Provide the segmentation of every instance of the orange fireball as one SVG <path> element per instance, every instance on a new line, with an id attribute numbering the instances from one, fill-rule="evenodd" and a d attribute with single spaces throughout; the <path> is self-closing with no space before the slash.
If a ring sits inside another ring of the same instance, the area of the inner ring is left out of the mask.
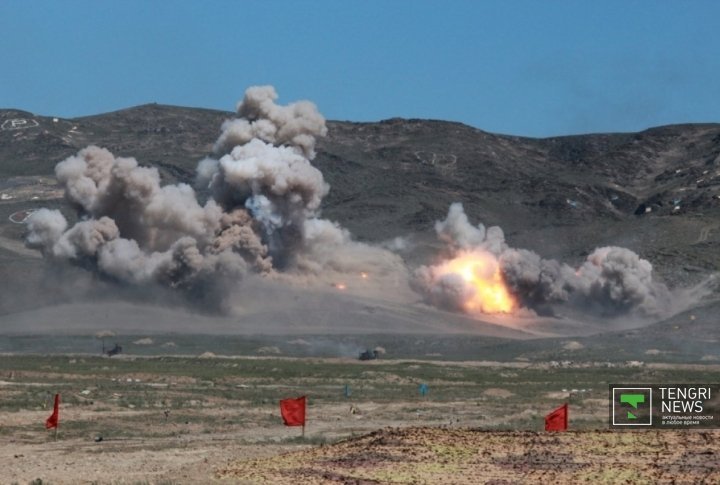
<path id="1" fill-rule="evenodd" d="M 479 250 L 462 253 L 453 259 L 443 263 L 435 268 L 435 276 L 439 277 L 451 274 L 455 274 L 461 277 L 465 283 L 474 290 L 462 305 L 467 313 L 511 313 L 517 308 L 517 304 L 507 287 L 501 273 L 497 259 L 490 253 Z"/>

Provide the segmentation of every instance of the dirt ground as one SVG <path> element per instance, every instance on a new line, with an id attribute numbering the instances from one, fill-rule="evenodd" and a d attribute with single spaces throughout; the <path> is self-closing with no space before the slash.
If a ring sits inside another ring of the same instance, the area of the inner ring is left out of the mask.
<path id="1" fill-rule="evenodd" d="M 407 428 L 381 430 L 360 438 L 348 440 L 331 446 L 319 447 L 269 458 L 245 460 L 220 471 L 219 476 L 255 483 L 289 484 L 306 483 L 343 483 L 472 484 L 529 483 L 571 484 L 584 483 L 718 483 L 720 479 L 720 445 L 718 433 L 657 431 L 637 432 L 584 431 L 560 433 L 512 432 L 494 432 L 466 429 Z"/>
<path id="2" fill-rule="evenodd" d="M 582 431 L 562 433 L 510 432 L 439 428 L 390 428 L 330 445 L 274 444 L 243 445 L 233 436 L 196 436 L 179 439 L 131 439 L 94 443 L 78 439 L 31 443 L 7 442 L 0 444 L 0 463 L 4 483 L 26 483 L 44 476 L 44 483 L 202 483 L 231 482 L 276 484 L 319 483 L 437 483 L 468 484 L 491 483 L 677 483 L 718 483 L 720 476 L 720 433 L 671 431 L 616 433 L 605 431 Z"/>
<path id="3" fill-rule="evenodd" d="M 361 408 L 376 415 L 373 419 L 351 414 L 348 405 L 326 405 L 313 409 L 313 425 L 308 427 L 306 438 L 302 440 L 299 428 L 284 428 L 276 412 L 238 407 L 225 409 L 211 408 L 186 411 L 178 420 L 171 415 L 166 421 L 162 410 L 82 409 L 66 406 L 62 407 L 59 437 L 55 442 L 53 431 L 45 431 L 41 426 L 51 410 L 0 414 L 4 430 L 10 430 L 11 436 L 0 441 L 0 468 L 2 472 L 0 483 L 27 483 L 38 478 L 47 483 L 208 483 L 217 480 L 216 472 L 241 458 L 246 459 L 273 456 L 306 448 L 343 437 L 365 433 L 384 425 L 402 425 L 401 421 L 393 419 L 403 404 L 381 404 L 365 403 Z M 240 411 L 246 414 L 241 424 L 230 420 Z M 78 430 L 77 423 L 93 423 Z M 102 441 L 94 441 L 99 436 L 103 437 Z"/>
<path id="4" fill-rule="evenodd" d="M 27 484 L 40 478 L 44 484 L 184 484 L 225 482 L 268 483 L 533 483 L 543 480 L 549 483 L 656 483 L 676 479 L 683 483 L 719 483 L 720 431 L 607 432 L 608 382 L 619 382 L 630 374 L 644 382 L 717 381 L 720 377 L 720 365 L 657 365 L 608 367 L 590 362 L 551 369 L 547 363 L 455 362 L 297 358 L 234 358 L 175 356 L 106 358 L 86 355 L 0 355 L 0 484 Z M 278 399 L 308 395 L 308 424 L 303 438 L 300 429 L 284 427 L 279 415 Z M 571 433 L 542 433 L 544 414 L 563 402 L 569 402 Z M 58 440 L 44 426 L 55 391 L 62 394 Z M 419 396 L 418 383 L 428 384 L 428 395 Z"/>
<path id="5" fill-rule="evenodd" d="M 219 481 L 215 473 L 240 457 L 248 459 L 272 456 L 299 449 L 297 445 L 242 445 L 231 437 L 211 437 L 203 435 L 197 438 L 170 439 L 156 438 L 126 439 L 100 443 L 79 439 L 53 441 L 37 444 L 31 443 L 5 442 L 0 445 L 0 465 L 2 472 L 1 484 L 25 484 L 40 478 L 45 483 L 56 484 L 107 483 L 184 483 L 214 483 Z"/>
<path id="6" fill-rule="evenodd" d="M 303 440 L 300 428 L 284 428 L 275 409 L 246 409 L 247 403 L 240 403 L 240 407 L 221 409 L 214 407 L 186 410 L 178 420 L 171 414 L 167 422 L 161 410 L 81 409 L 66 406 L 61 412 L 61 425 L 58 441 L 54 440 L 53 430 L 45 431 L 41 426 L 51 410 L 0 414 L 1 426 L 12 435 L 0 441 L 0 483 L 26 483 L 39 478 L 49 484 L 108 483 L 210 483 L 219 480 L 217 473 L 238 461 L 274 456 L 310 448 L 350 436 L 363 435 L 384 426 L 401 426 L 407 423 L 445 425 L 451 421 L 443 416 L 446 405 L 428 403 L 422 413 L 415 412 L 405 420 L 401 418 L 407 403 L 381 403 L 365 402 L 354 407 L 360 414 L 354 414 L 349 404 L 328 404 L 315 406 Z M 240 412 L 247 414 L 241 423 L 231 421 Z M 92 423 L 78 429 L 77 423 Z M 100 435 L 103 441 L 94 441 Z"/>

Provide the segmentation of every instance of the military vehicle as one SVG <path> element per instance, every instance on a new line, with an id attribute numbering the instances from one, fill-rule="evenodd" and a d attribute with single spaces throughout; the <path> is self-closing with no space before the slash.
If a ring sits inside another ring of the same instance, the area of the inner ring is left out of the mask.
<path id="1" fill-rule="evenodd" d="M 378 358 L 379 354 L 377 350 L 372 350 L 368 349 L 359 354 L 359 360 L 363 361 L 370 360 L 374 360 Z"/>
<path id="2" fill-rule="evenodd" d="M 107 350 L 103 347 L 103 352 L 110 357 L 122 353 L 122 346 L 121 346 L 116 343 L 115 343 L 114 347 L 111 348 Z"/>

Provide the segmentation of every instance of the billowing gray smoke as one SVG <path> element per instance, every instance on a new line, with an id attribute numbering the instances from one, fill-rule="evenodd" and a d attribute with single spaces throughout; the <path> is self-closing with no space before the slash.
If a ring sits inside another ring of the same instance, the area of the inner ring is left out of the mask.
<path id="1" fill-rule="evenodd" d="M 662 314 L 668 311 L 671 303 L 671 295 L 666 286 L 653 279 L 651 264 L 627 248 L 605 247 L 595 249 L 578 269 L 557 261 L 544 259 L 532 251 L 510 248 L 505 241 L 503 231 L 498 227 L 473 226 L 469 221 L 460 203 L 451 204 L 447 218 L 437 223 L 435 228 L 439 238 L 447 245 L 447 259 L 470 255 L 489 262 L 474 266 L 470 271 L 488 273 L 479 276 L 483 279 L 491 278 L 497 269 L 504 283 L 521 306 L 532 309 L 546 304 L 566 302 L 588 308 L 606 316 L 631 313 L 649 316 Z M 431 303 L 454 310 L 466 309 L 466 302 L 478 291 L 468 276 L 447 270 L 447 265 L 421 266 L 414 274 L 413 286 Z"/>
<path id="2" fill-rule="evenodd" d="M 196 200 L 194 190 L 186 184 L 161 187 L 158 169 L 142 167 L 133 158 L 115 158 L 108 150 L 91 146 L 55 166 L 57 178 L 64 187 L 67 199 L 77 208 L 81 220 L 68 229 L 66 219 L 58 210 L 41 209 L 28 219 L 27 245 L 41 249 L 46 257 L 69 260 L 94 265 L 103 273 L 123 281 L 135 283 L 159 282 L 167 285 L 184 287 L 205 276 L 220 272 L 230 275 L 241 275 L 250 266 L 260 270 L 269 268 L 266 250 L 251 227 L 251 218 L 245 213 L 226 212 L 212 199 L 202 206 Z"/>
<path id="3" fill-rule="evenodd" d="M 239 118 L 225 122 L 222 127 L 222 133 L 215 145 L 215 152 L 222 152 L 247 143 L 254 139 L 275 145 L 283 145 L 291 147 L 302 153 L 307 159 L 315 158 L 315 146 L 316 136 L 325 136 L 327 132 L 324 119 L 317 110 L 314 104 L 308 101 L 302 101 L 283 106 L 274 103 L 278 96 L 273 86 L 256 86 L 247 89 L 244 97 L 237 107 Z"/>
<path id="4" fill-rule="evenodd" d="M 240 207 L 249 211 L 254 219 L 260 223 L 276 266 L 286 267 L 292 262 L 287 259 L 293 256 L 302 239 L 304 221 L 314 216 L 318 211 L 321 201 L 329 189 L 320 172 L 295 148 L 283 146 L 278 147 L 257 139 L 253 139 L 244 145 L 238 146 L 219 160 L 207 159 L 202 161 L 198 169 L 198 184 L 209 187 L 214 199 L 223 207 Z"/>
<path id="5" fill-rule="evenodd" d="M 344 289 L 351 275 L 361 277 L 366 291 L 374 287 L 386 297 L 389 288 L 401 289 L 409 274 L 401 258 L 389 250 L 353 241 L 348 231 L 331 221 L 319 218 L 320 205 L 329 188 L 319 170 L 312 165 L 317 137 L 326 135 L 325 121 L 311 102 L 303 101 L 284 106 L 276 105 L 277 94 L 271 86 L 249 88 L 237 108 L 238 117 L 224 123 L 215 147 L 216 156 L 198 162 L 196 187 L 211 196 L 201 204 L 192 185 L 182 184 L 162 186 L 158 169 L 139 165 L 136 159 L 117 157 L 103 148 L 91 146 L 56 165 L 56 173 L 68 200 L 77 211 L 79 221 L 71 226 L 59 210 L 38 210 L 28 220 L 27 245 L 40 249 L 48 259 L 72 262 L 118 281 L 142 285 L 155 284 L 184 290 L 214 304 L 225 297 L 221 294 L 246 273 L 258 273 L 290 283 L 312 279 Z M 607 314 L 634 312 L 650 315 L 662 313 L 670 302 L 668 288 L 652 279 L 652 265 L 627 249 L 613 247 L 597 248 L 577 270 L 526 250 L 509 248 L 500 227 L 472 226 L 459 203 L 451 206 L 446 220 L 436 223 L 437 234 L 446 244 L 449 258 L 464 255 L 479 256 L 485 263 L 472 269 L 480 278 L 500 279 L 523 308 L 537 309 L 550 303 L 567 302 Z M 464 302 L 476 295 L 477 288 L 468 282 L 467 274 L 446 271 L 440 266 L 423 266 L 415 272 L 411 285 L 430 302 L 443 307 L 468 311 Z M 477 304 L 472 310 L 493 311 Z M 401 239 L 391 245 L 400 247 Z"/>
<path id="6" fill-rule="evenodd" d="M 140 166 L 135 159 L 116 157 L 105 149 L 91 146 L 58 164 L 55 171 L 69 202 L 77 209 L 80 221 L 71 227 L 60 211 L 42 209 L 29 218 L 27 244 L 42 251 L 47 258 L 73 261 L 84 266 L 94 267 L 103 274 L 128 283 L 156 283 L 193 290 L 223 276 L 234 281 L 249 271 L 268 274 L 280 268 L 288 272 L 359 271 L 357 264 L 363 265 L 362 272 L 402 266 L 399 258 L 384 250 L 353 242 L 346 231 L 331 222 L 317 218 L 320 205 L 329 188 L 320 172 L 309 162 L 314 155 L 315 137 L 326 135 L 325 121 L 313 104 L 305 101 L 283 106 L 275 105 L 277 95 L 271 86 L 249 88 L 238 106 L 239 118 L 225 122 L 215 147 L 220 159 L 207 158 L 198 164 L 197 186 L 210 190 L 211 198 L 203 205 L 199 204 L 194 188 L 186 184 L 161 186 L 158 169 Z"/>

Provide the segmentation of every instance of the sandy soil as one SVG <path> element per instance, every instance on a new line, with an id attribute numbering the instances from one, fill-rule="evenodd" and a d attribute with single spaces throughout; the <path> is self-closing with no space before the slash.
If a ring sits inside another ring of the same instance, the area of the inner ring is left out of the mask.
<path id="1" fill-rule="evenodd" d="M 407 428 L 403 429 L 386 429 L 330 446 L 315 448 L 273 457 L 241 461 L 219 472 L 219 477 L 245 480 L 249 483 L 293 484 L 302 483 L 360 483 L 364 484 L 387 483 L 429 484 L 440 483 L 464 484 L 535 483 L 569 484 L 590 483 L 718 483 L 720 479 L 720 433 L 655 431 L 629 432 L 592 431 L 556 433 L 516 432 L 493 432 L 464 429 Z"/>
<path id="2" fill-rule="evenodd" d="M 251 445 L 239 443 L 234 436 L 188 436 L 176 438 L 109 440 L 99 443 L 76 439 L 36 442 L 13 440 L 0 444 L 0 465 L 3 471 L 2 483 L 25 483 L 41 477 L 53 484 L 90 483 L 156 483 L 166 481 L 174 483 L 211 483 L 230 480 L 251 483 L 444 483 L 465 484 L 492 483 L 581 483 L 717 483 L 720 478 L 720 432 L 647 432 L 615 433 L 603 431 L 571 432 L 560 434 L 525 432 L 494 432 L 460 429 L 420 428 L 388 429 L 328 446 L 276 444 Z"/>
<path id="3" fill-rule="evenodd" d="M 302 442 L 299 428 L 284 428 L 279 421 L 271 426 L 249 425 L 242 429 L 233 428 L 228 432 L 204 433 L 200 413 L 205 417 L 213 415 L 220 419 L 234 411 L 205 410 L 196 413 L 197 422 L 163 425 L 154 423 L 152 417 L 160 412 L 124 411 L 111 411 L 113 419 L 137 418 L 140 413 L 148 415 L 146 430 L 148 437 L 132 438 L 104 435 L 101 442 L 94 442 L 95 433 L 88 432 L 83 438 L 67 438 L 62 430 L 57 441 L 53 441 L 53 432 L 42 430 L 41 424 L 47 416 L 47 411 L 4 414 L 1 419 L 8 426 L 24 426 L 28 431 L 0 441 L 0 483 L 23 483 L 39 478 L 52 484 L 156 482 L 166 480 L 176 483 L 208 483 L 218 480 L 217 470 L 226 469 L 239 459 L 245 460 L 273 456 L 312 447 L 314 443 L 365 433 L 383 426 L 400 426 L 404 422 L 396 419 L 405 403 L 375 405 L 367 403 L 358 407 L 361 413 L 371 412 L 374 417 L 349 414 L 347 405 L 329 405 L 313 411 L 315 422 L 306 430 L 307 440 Z M 66 419 L 79 420 L 91 418 L 92 411 L 73 411 Z M 153 437 L 169 428 L 175 428 L 178 435 Z M 410 422 L 428 422 L 414 415 L 409 417 Z M 441 420 L 429 420 L 437 425 Z"/>
<path id="4" fill-rule="evenodd" d="M 41 478 L 51 484 L 112 483 L 154 483 L 165 480 L 174 483 L 211 483 L 219 480 L 215 475 L 216 470 L 239 458 L 248 459 L 267 457 L 298 449 L 298 445 L 240 445 L 231 437 L 216 436 L 211 438 L 203 436 L 196 439 L 192 437 L 174 438 L 109 440 L 98 443 L 86 440 L 61 440 L 38 443 L 12 441 L 0 443 L 0 467 L 2 471 L 1 483 L 27 483 L 34 479 Z"/>
<path id="5" fill-rule="evenodd" d="M 649 483 L 661 483 L 676 479 L 683 483 L 720 483 L 720 431 L 686 431 L 610 432 L 602 430 L 607 418 L 606 384 L 631 368 L 582 367 L 551 368 L 545 363 L 380 361 L 364 362 L 340 359 L 131 357 L 113 359 L 85 356 L 0 355 L 0 484 L 26 484 L 38 478 L 49 484 L 211 483 L 224 480 L 252 483 L 473 483 Z M 719 366 L 657 364 L 632 370 L 641 379 L 652 374 L 656 380 L 671 382 L 679 372 L 692 381 L 703 377 L 716 382 Z M 277 399 L 301 393 L 309 395 L 308 424 L 302 439 L 300 429 L 283 427 L 278 410 Z M 530 431 L 492 431 L 488 429 L 542 429 L 542 414 L 564 401 L 571 405 L 571 432 L 550 434 Z M 42 425 L 50 413 L 52 393 L 62 391 L 61 424 L 58 441 Z M 430 396 L 418 397 L 417 382 L 430 384 Z M 572 385 L 587 387 L 590 382 L 597 389 L 579 392 L 565 391 Z M 343 383 L 352 385 L 352 398 L 343 396 Z"/>
<path id="6" fill-rule="evenodd" d="M 67 422 L 98 423 L 84 431 L 60 429 L 59 439 L 55 442 L 52 430 L 46 431 L 41 427 L 50 410 L 0 413 L 0 420 L 7 431 L 0 441 L 0 483 L 27 483 L 38 478 L 51 484 L 167 482 L 176 483 L 211 483 L 219 480 L 218 471 L 227 469 L 236 461 L 270 457 L 311 448 L 319 443 L 367 433 L 382 427 L 415 424 L 445 425 L 450 423 L 444 410 L 453 403 L 427 403 L 422 413 L 408 415 L 402 411 L 409 403 L 365 403 L 356 406 L 357 414 L 351 413 L 349 403 L 317 405 L 312 411 L 313 422 L 307 426 L 305 441 L 300 437 L 301 429 L 283 427 L 274 406 L 269 417 L 267 409 L 239 408 L 209 408 L 184 411 L 182 420 L 174 419 L 175 411 L 167 423 L 162 416 L 162 410 L 112 409 L 105 411 L 66 406 L 61 417 Z M 236 418 L 239 412 L 245 413 L 246 425 L 228 425 L 224 431 L 220 422 Z M 136 437 L 124 437 L 108 423 L 115 423 L 130 429 Z M 468 415 L 464 422 L 478 424 Z M 94 442 L 97 435 L 103 436 L 102 442 Z M 95 428 L 104 428 L 108 432 L 98 433 Z M 210 425 L 216 431 L 207 432 Z M 461 419 L 459 414 L 453 419 Z"/>

